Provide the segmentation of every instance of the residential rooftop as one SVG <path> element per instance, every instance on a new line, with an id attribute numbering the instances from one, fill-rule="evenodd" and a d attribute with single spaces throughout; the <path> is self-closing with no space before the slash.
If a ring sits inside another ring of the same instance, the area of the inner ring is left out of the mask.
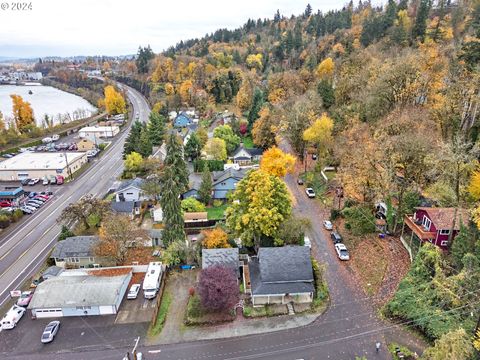
<path id="1" fill-rule="evenodd" d="M 62 241 L 56 242 L 54 249 L 51 254 L 51 258 L 63 259 L 70 257 L 87 257 L 94 256 L 93 251 L 93 247 L 99 240 L 97 236 L 75 236 L 73 237 L 69 237 Z"/>

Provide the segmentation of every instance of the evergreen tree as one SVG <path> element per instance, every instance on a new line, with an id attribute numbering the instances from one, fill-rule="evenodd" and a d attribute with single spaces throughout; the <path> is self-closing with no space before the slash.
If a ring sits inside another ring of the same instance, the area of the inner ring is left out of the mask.
<path id="1" fill-rule="evenodd" d="M 334 103 L 335 102 L 335 98 L 334 91 L 332 86 L 328 80 L 322 79 L 318 85 L 317 90 L 322 99 L 324 107 L 327 109 L 331 107 Z"/>
<path id="2" fill-rule="evenodd" d="M 279 11 L 277 8 L 277 11 L 274 16 L 274 23 L 278 23 L 281 19 L 281 16 Z"/>
<path id="3" fill-rule="evenodd" d="M 205 164 L 202 176 L 202 181 L 199 190 L 198 189 L 199 200 L 206 205 L 208 205 L 211 199 L 212 187 L 212 180 L 211 173 L 209 170 L 208 164 L 206 162 Z"/>
<path id="4" fill-rule="evenodd" d="M 259 116 L 259 112 L 263 104 L 263 95 L 262 91 L 258 88 L 255 88 L 254 94 L 251 107 L 249 112 L 248 115 L 248 121 L 249 129 L 251 129 L 252 128 L 255 121 Z"/>
<path id="5" fill-rule="evenodd" d="M 166 145 L 167 154 L 164 163 L 166 167 L 171 166 L 173 169 L 176 185 L 179 190 L 179 195 L 187 190 L 189 182 L 189 175 L 187 167 L 185 162 L 183 158 L 183 148 L 182 144 L 178 141 L 176 135 L 172 133 L 168 137 Z"/>
<path id="6" fill-rule="evenodd" d="M 150 47 L 150 45 L 147 45 L 149 46 L 143 48 L 139 47 L 137 54 L 136 64 L 137 68 L 137 71 L 144 74 L 148 72 L 148 62 L 153 59 L 155 55 Z"/>
<path id="7" fill-rule="evenodd" d="M 201 153 L 202 147 L 201 141 L 196 133 L 193 133 L 189 138 L 185 146 L 185 155 L 193 161 L 199 157 Z"/>
<path id="8" fill-rule="evenodd" d="M 140 136 L 142 131 L 143 127 L 142 123 L 137 120 L 133 124 L 131 128 L 130 132 L 126 139 L 124 146 L 124 151 L 123 153 L 124 157 L 134 151 L 138 152 Z"/>
<path id="9" fill-rule="evenodd" d="M 138 146 L 138 153 L 142 155 L 143 158 L 147 158 L 148 156 L 152 155 L 153 150 L 152 147 L 152 143 L 150 139 L 149 132 L 146 126 L 143 126 L 141 132 L 139 141 Z"/>
<path id="10" fill-rule="evenodd" d="M 310 4 L 307 4 L 304 14 L 305 19 L 306 18 L 310 17 L 310 16 L 312 13 L 312 8 Z"/>
<path id="11" fill-rule="evenodd" d="M 397 5 L 395 0 L 388 0 L 388 3 L 385 11 L 384 20 L 384 31 L 393 26 L 397 13 Z"/>
<path id="12" fill-rule="evenodd" d="M 149 136 L 152 146 L 161 146 L 164 140 L 165 132 L 165 118 L 157 112 L 152 111 L 149 116 L 148 130 Z"/>
<path id="13" fill-rule="evenodd" d="M 177 179 L 174 166 L 170 165 L 165 167 L 165 170 L 163 176 L 163 185 L 161 189 L 161 195 L 160 202 L 163 213 L 164 230 L 162 236 L 163 243 L 167 246 L 176 241 L 185 241 L 184 222 L 181 207 L 180 195 L 181 191 L 177 183 Z"/>
<path id="14" fill-rule="evenodd" d="M 288 30 L 287 32 L 287 36 L 285 41 L 285 45 L 286 53 L 289 54 L 290 54 L 294 46 L 294 42 L 293 35 L 291 30 Z"/>
<path id="15" fill-rule="evenodd" d="M 415 23 L 412 30 L 412 37 L 419 40 L 423 42 L 426 33 L 427 21 L 429 13 L 431 6 L 431 0 L 420 0 L 419 7 L 418 7 L 416 16 Z"/>

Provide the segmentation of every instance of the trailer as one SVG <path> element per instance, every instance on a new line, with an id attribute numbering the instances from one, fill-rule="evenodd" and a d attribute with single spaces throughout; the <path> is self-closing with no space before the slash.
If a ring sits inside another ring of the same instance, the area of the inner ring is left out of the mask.
<path id="1" fill-rule="evenodd" d="M 161 262 L 150 262 L 148 266 L 146 274 L 143 283 L 144 299 L 154 299 L 160 287 L 161 280 L 163 273 L 163 268 Z"/>

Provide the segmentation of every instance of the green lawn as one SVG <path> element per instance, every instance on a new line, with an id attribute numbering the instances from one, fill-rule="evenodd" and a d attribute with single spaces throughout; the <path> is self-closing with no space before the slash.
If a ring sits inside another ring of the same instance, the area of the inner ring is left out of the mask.
<path id="1" fill-rule="evenodd" d="M 250 149 L 255 147 L 252 137 L 250 135 L 248 136 L 243 138 L 243 144 L 245 148 Z"/>
<path id="2" fill-rule="evenodd" d="M 154 336 L 160 333 L 163 327 L 168 311 L 170 305 L 172 301 L 172 298 L 170 294 L 166 291 L 165 290 L 162 296 L 161 304 L 157 315 L 157 320 L 155 326 L 151 328 L 149 332 L 151 336 Z"/>
<path id="3" fill-rule="evenodd" d="M 208 219 L 210 220 L 214 220 L 223 219 L 224 217 L 224 213 L 226 209 L 228 206 L 228 204 L 223 204 L 223 205 L 216 207 L 208 207 L 206 210 L 208 214 Z"/>

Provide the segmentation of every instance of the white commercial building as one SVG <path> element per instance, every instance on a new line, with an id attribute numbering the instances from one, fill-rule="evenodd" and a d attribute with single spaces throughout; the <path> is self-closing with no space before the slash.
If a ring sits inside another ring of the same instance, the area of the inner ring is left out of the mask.
<path id="1" fill-rule="evenodd" d="M 79 137 L 82 138 L 87 138 L 91 139 L 98 138 L 110 138 L 116 136 L 119 132 L 119 127 L 117 126 L 97 126 L 93 127 L 85 127 L 80 129 L 79 132 Z"/>
<path id="2" fill-rule="evenodd" d="M 92 269 L 83 273 L 76 271 L 64 271 L 58 276 L 46 280 L 39 284 L 28 307 L 36 318 L 62 317 L 70 316 L 108 315 L 117 313 L 132 276 L 131 269 L 128 273 L 115 276 L 103 276 Z"/>
<path id="3" fill-rule="evenodd" d="M 31 152 L 23 152 L 9 159 L 0 162 L 0 181 L 11 181 L 20 180 L 28 178 L 41 178 L 45 176 L 52 176 L 61 175 L 66 178 L 73 174 L 81 168 L 88 160 L 85 152 L 70 152 L 66 153 L 60 152 L 35 153 Z"/>

